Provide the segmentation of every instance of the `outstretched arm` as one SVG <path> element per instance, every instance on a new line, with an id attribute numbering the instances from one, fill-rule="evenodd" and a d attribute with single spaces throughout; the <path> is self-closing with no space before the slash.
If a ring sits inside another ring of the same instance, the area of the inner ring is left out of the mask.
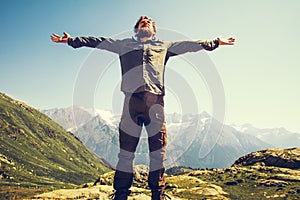
<path id="1" fill-rule="evenodd" d="M 53 34 L 51 35 L 51 39 L 53 42 L 60 43 L 67 43 L 69 38 L 71 37 L 67 32 L 63 32 L 64 36 L 61 36 L 57 34 Z"/>
<path id="2" fill-rule="evenodd" d="M 235 39 L 236 38 L 231 37 L 226 39 L 221 37 L 216 38 L 218 39 L 212 40 L 207 40 L 187 41 L 180 41 L 172 43 L 170 47 L 168 48 L 168 52 L 170 56 L 174 56 L 189 52 L 195 52 L 204 49 L 208 51 L 211 51 L 215 49 L 220 45 L 234 45 Z"/>
<path id="3" fill-rule="evenodd" d="M 120 45 L 120 40 L 112 39 L 113 38 L 95 37 L 71 37 L 67 32 L 63 32 L 64 36 L 61 36 L 57 34 L 53 34 L 51 35 L 51 39 L 53 42 L 60 43 L 65 43 L 74 48 L 86 47 L 97 48 L 107 50 L 115 53 L 119 53 Z"/>

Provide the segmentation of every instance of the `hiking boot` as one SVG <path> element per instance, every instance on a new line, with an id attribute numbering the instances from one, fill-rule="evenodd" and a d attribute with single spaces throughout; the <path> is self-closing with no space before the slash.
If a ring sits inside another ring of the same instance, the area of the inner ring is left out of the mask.
<path id="1" fill-rule="evenodd" d="M 171 200 L 171 197 L 167 195 L 167 194 L 162 191 L 158 191 L 160 190 L 156 191 L 152 191 L 152 198 L 150 199 L 155 200 L 164 200 L 168 199 Z"/>
<path id="2" fill-rule="evenodd" d="M 108 198 L 111 200 L 127 200 L 128 197 L 131 192 L 130 190 L 115 190 L 117 191 Z"/>

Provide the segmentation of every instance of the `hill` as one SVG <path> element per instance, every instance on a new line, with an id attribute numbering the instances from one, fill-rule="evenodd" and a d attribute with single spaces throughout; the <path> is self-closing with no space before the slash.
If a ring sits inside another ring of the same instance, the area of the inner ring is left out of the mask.
<path id="1" fill-rule="evenodd" d="M 16 193 L 20 194 L 25 193 L 30 194 L 30 191 L 35 192 L 41 190 L 46 190 L 56 188 L 66 188 L 81 184 L 92 180 L 101 174 L 109 170 L 102 161 L 87 149 L 72 133 L 68 132 L 55 122 L 45 115 L 22 102 L 13 99 L 0 92 L 0 188 L 0 195 L 7 198 L 14 197 Z"/>

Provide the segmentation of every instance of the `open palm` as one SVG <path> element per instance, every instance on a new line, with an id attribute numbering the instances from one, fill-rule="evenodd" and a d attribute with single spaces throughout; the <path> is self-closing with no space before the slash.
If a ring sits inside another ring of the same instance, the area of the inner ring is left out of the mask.
<path id="1" fill-rule="evenodd" d="M 227 38 L 223 38 L 219 37 L 217 38 L 219 42 L 219 45 L 234 45 L 235 40 L 236 39 L 231 37 L 226 39 Z"/>

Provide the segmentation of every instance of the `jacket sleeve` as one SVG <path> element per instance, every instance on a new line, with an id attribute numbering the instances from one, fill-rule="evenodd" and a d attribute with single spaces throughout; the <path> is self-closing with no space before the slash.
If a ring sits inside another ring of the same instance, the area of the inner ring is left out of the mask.
<path id="1" fill-rule="evenodd" d="M 189 52 L 195 52 L 199 51 L 203 49 L 206 50 L 211 51 L 215 49 L 219 46 L 219 43 L 217 39 L 213 40 L 206 40 L 188 41 L 180 41 L 172 43 L 170 47 L 168 49 L 169 54 L 172 56 L 183 54 Z"/>
<path id="2" fill-rule="evenodd" d="M 74 37 L 76 38 L 70 37 L 68 40 L 68 45 L 74 47 L 72 48 L 88 47 L 101 49 L 109 51 L 116 53 L 119 53 L 120 45 L 120 40 L 112 39 L 113 38 L 95 37 Z"/>

